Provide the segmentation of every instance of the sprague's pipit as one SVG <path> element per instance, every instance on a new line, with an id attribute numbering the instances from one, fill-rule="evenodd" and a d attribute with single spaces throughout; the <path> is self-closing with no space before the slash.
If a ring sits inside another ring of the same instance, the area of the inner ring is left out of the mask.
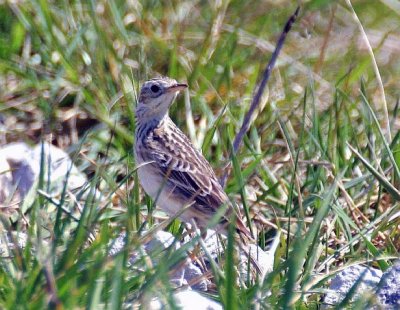
<path id="1" fill-rule="evenodd" d="M 147 194 L 155 200 L 156 204 L 171 216 L 177 215 L 182 220 L 187 223 L 194 221 L 199 228 L 205 228 L 220 208 L 225 207 L 225 211 L 216 228 L 217 232 L 226 235 L 228 225 L 234 210 L 225 192 L 219 183 L 213 170 L 210 165 L 200 152 L 194 147 L 187 136 L 173 123 L 168 114 L 169 109 L 179 91 L 188 88 L 186 84 L 177 83 L 174 79 L 164 77 L 152 79 L 146 82 L 142 86 L 136 111 L 136 140 L 135 149 L 139 180 Z M 251 239 L 251 234 L 240 218 L 236 215 L 236 230 L 239 234 Z"/>

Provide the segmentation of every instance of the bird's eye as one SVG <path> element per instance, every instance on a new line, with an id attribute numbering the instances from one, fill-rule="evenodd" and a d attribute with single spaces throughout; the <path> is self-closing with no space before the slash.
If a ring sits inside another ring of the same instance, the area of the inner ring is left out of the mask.
<path id="1" fill-rule="evenodd" d="M 152 85 L 150 88 L 153 93 L 157 93 L 160 89 L 160 87 L 156 85 Z"/>

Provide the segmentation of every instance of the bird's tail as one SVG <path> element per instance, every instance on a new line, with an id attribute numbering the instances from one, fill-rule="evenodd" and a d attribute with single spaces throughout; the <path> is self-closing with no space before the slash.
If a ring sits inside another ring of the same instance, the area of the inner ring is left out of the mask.
<path id="1" fill-rule="evenodd" d="M 244 242 L 248 241 L 252 242 L 255 242 L 255 239 L 250 230 L 246 226 L 240 218 L 237 218 L 236 221 L 236 230 L 240 237 L 243 243 Z"/>

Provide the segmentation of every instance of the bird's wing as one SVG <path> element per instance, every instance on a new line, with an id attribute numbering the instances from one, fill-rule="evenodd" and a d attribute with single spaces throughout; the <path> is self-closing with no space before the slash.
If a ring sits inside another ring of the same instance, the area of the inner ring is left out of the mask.
<path id="1" fill-rule="evenodd" d="M 224 205 L 228 206 L 224 215 L 220 220 L 220 224 L 225 225 L 230 221 L 230 215 L 235 211 L 222 187 L 219 183 L 212 168 L 207 161 L 198 150 L 194 147 L 190 141 L 171 121 L 168 126 L 157 128 L 152 131 L 144 142 L 147 146 L 141 149 L 142 156 L 147 161 L 157 166 L 163 174 L 167 185 L 177 194 L 186 199 L 188 205 L 195 202 L 190 206 L 205 216 L 206 219 L 212 218 L 220 207 Z M 252 240 L 252 236 L 250 232 L 241 220 L 240 214 L 237 214 L 236 221 L 236 228 L 239 233 Z"/>
<path id="2" fill-rule="evenodd" d="M 189 201 L 195 201 L 194 207 L 199 208 L 204 208 L 201 212 L 215 213 L 216 209 L 225 203 L 228 203 L 228 198 L 219 183 L 210 165 L 198 150 L 196 150 L 189 140 L 175 125 L 171 124 L 167 129 L 155 129 L 146 141 L 147 157 L 152 160 L 158 165 L 163 174 L 168 185 L 173 186 L 176 192 L 182 195 Z"/>

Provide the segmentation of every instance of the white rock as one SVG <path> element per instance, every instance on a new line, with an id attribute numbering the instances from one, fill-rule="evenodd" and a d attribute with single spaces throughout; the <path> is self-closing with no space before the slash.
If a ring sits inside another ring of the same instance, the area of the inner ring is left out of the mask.
<path id="1" fill-rule="evenodd" d="M 185 281 L 189 284 L 192 289 L 198 291 L 207 291 L 208 289 L 208 281 L 203 277 L 203 273 L 199 267 L 194 264 L 190 262 L 185 266 L 184 277 Z M 193 281 L 197 281 L 194 284 Z M 197 280 L 202 279 L 199 281 Z"/>
<path id="2" fill-rule="evenodd" d="M 7 199 L 10 199 L 10 196 L 12 192 L 13 184 L 13 180 L 10 166 L 4 155 L 0 154 L 0 204 L 7 202 Z"/>
<path id="3" fill-rule="evenodd" d="M 382 276 L 382 272 L 380 270 L 369 267 L 359 265 L 355 265 L 347 268 L 342 271 L 333 278 L 329 288 L 330 292 L 325 295 L 324 304 L 328 307 L 332 305 L 335 305 L 341 302 L 356 283 L 358 284 L 357 288 L 352 300 L 354 300 L 362 294 L 369 292 L 369 294 L 373 294 L 376 287 L 380 280 Z M 358 283 L 356 282 L 361 281 Z"/>
<path id="4" fill-rule="evenodd" d="M 273 268 L 275 253 L 280 241 L 280 233 L 278 232 L 268 251 L 264 251 L 257 244 L 249 244 L 246 248 L 240 247 L 239 252 L 239 271 L 242 282 L 246 284 L 248 277 L 248 265 L 249 253 L 251 256 L 251 269 L 253 269 L 252 273 L 253 281 L 256 277 L 263 278 L 267 274 L 271 272 Z M 223 256 L 225 249 L 215 232 L 211 230 L 208 230 L 204 243 L 208 252 L 210 253 L 212 258 L 217 261 L 219 257 Z M 205 256 L 205 261 L 208 262 L 208 257 Z M 257 265 L 258 266 L 254 266 L 253 262 Z"/>
<path id="5" fill-rule="evenodd" d="M 25 248 L 27 241 L 28 237 L 27 234 L 20 232 L 12 232 L 14 233 L 6 234 L 8 233 L 1 234 L 0 243 L 0 257 L 8 257 L 12 256 L 12 250 L 17 248 L 21 249 L 21 250 Z"/>
<path id="6" fill-rule="evenodd" d="M 86 177 L 77 170 L 76 166 L 72 162 L 68 154 L 62 150 L 50 144 L 46 143 L 42 146 L 40 143 L 33 149 L 32 154 L 33 163 L 35 163 L 35 171 L 36 175 L 39 175 L 40 169 L 40 163 L 43 156 L 44 156 L 45 166 L 46 172 L 45 176 L 50 175 L 50 183 L 56 182 L 65 181 L 68 174 L 68 188 L 73 189 L 78 188 L 84 185 L 86 181 Z M 46 170 L 50 167 L 50 171 Z"/>
<path id="7" fill-rule="evenodd" d="M 157 231 L 148 242 L 144 243 L 139 251 L 131 254 L 128 262 L 130 266 L 136 265 L 139 260 L 145 258 L 150 258 L 153 264 L 156 265 L 162 263 L 165 258 L 165 252 L 169 247 L 173 245 L 173 250 L 178 250 L 181 246 L 179 242 L 175 241 L 175 245 L 174 243 L 175 237 L 170 233 L 163 231 Z M 170 277 L 170 281 L 175 287 L 180 287 L 188 284 L 184 277 L 185 272 L 185 268 L 177 268 L 176 271 L 171 273 Z M 117 254 L 124 249 L 126 233 L 122 233 L 121 235 L 112 242 L 109 252 L 109 255 L 112 256 Z M 147 233 L 145 231 L 144 235 Z M 186 253 L 182 253 L 183 255 Z"/>
<path id="8" fill-rule="evenodd" d="M 108 253 L 109 256 L 114 256 L 121 252 L 124 249 L 125 243 L 126 234 L 125 233 L 121 233 L 114 241 L 113 239 L 110 245 L 110 249 Z"/>
<path id="9" fill-rule="evenodd" d="M 40 175 L 42 152 L 42 145 L 40 144 L 33 149 L 24 143 L 13 143 L 3 146 L 0 150 L 0 204 L 5 202 L 6 196 L 10 194 L 11 189 L 16 189 L 20 199 L 24 198 Z M 51 194 L 54 195 L 62 190 L 68 174 L 68 188 L 73 189 L 77 188 L 85 184 L 86 178 L 73 164 L 67 153 L 60 149 L 45 142 L 43 146 L 44 153 L 43 154 L 45 170 L 44 176 L 46 181 L 48 181 L 52 188 Z"/>
<path id="10" fill-rule="evenodd" d="M 400 309 L 400 260 L 398 260 L 392 267 L 385 271 L 385 272 L 382 276 L 381 280 L 378 285 L 377 295 L 380 302 L 383 308 L 388 309 Z"/>
<path id="11" fill-rule="evenodd" d="M 180 309 L 187 310 L 221 310 L 223 309 L 222 305 L 210 299 L 203 296 L 199 293 L 189 290 L 185 290 L 183 291 L 179 291 L 174 294 L 174 298 L 177 305 Z M 151 300 L 149 304 L 144 307 L 152 310 L 167 309 L 167 305 L 163 304 L 158 298 L 154 298 L 156 299 Z"/>
<path id="12" fill-rule="evenodd" d="M 145 244 L 145 249 L 150 252 L 154 252 L 164 250 L 171 246 L 174 242 L 175 238 L 171 233 L 163 231 L 158 231 L 151 237 L 153 237 L 150 241 Z M 180 248 L 180 243 L 176 241 L 175 248 L 176 249 Z"/>

